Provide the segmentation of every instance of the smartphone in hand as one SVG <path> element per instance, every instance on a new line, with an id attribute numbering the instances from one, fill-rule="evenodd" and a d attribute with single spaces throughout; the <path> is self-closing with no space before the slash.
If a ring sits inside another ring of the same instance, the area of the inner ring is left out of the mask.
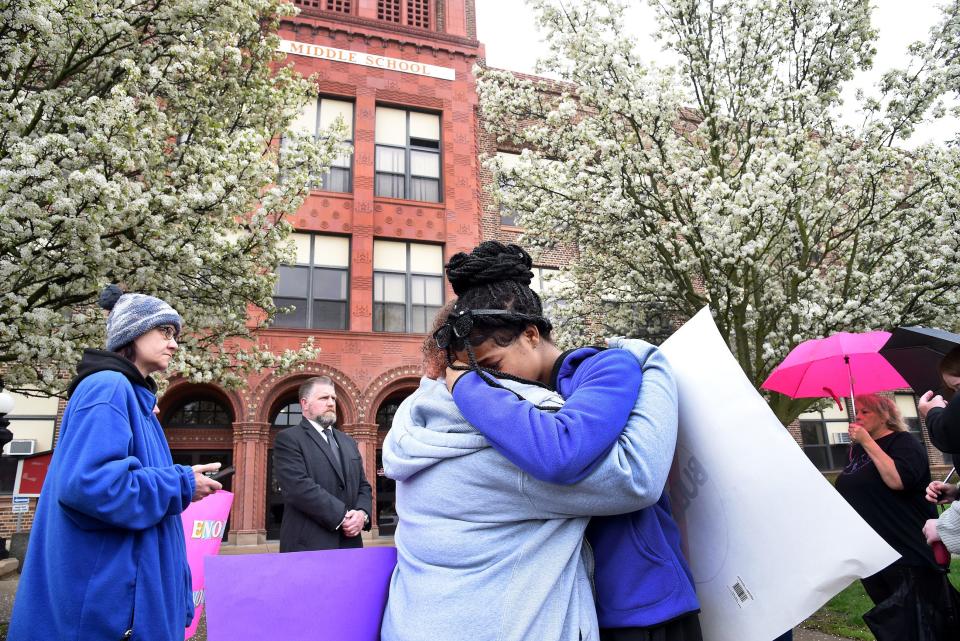
<path id="1" fill-rule="evenodd" d="M 214 472 L 207 473 L 206 476 L 211 479 L 219 482 L 228 477 L 236 472 L 235 466 L 232 465 Z"/>

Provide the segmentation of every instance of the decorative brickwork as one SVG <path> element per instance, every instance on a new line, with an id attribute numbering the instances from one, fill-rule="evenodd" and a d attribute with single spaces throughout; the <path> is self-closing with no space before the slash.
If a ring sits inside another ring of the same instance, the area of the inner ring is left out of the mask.
<path id="1" fill-rule="evenodd" d="M 402 391 L 407 391 L 411 393 L 419 386 L 419 380 L 423 373 L 422 367 L 418 364 L 394 368 L 379 375 L 364 392 L 362 399 L 365 415 L 371 418 L 375 417 L 377 411 L 384 400 L 396 393 Z"/>
<path id="2" fill-rule="evenodd" d="M 356 399 L 360 398 L 360 390 L 352 380 L 340 370 L 323 363 L 309 363 L 302 370 L 291 373 L 270 375 L 255 388 L 251 396 L 251 404 L 248 410 L 248 416 L 258 422 L 268 423 L 284 397 L 297 390 L 304 381 L 313 376 L 327 376 L 332 379 L 337 392 L 337 400 L 339 419 L 344 423 L 351 423 L 359 416 Z"/>
<path id="3" fill-rule="evenodd" d="M 447 31 L 446 20 L 445 2 L 441 0 L 436 3 L 435 10 L 435 27 L 437 31 L 442 33 Z"/>
<path id="4" fill-rule="evenodd" d="M 476 15 L 475 0 L 465 0 L 466 26 L 466 36 L 471 39 L 477 39 L 476 20 Z"/>

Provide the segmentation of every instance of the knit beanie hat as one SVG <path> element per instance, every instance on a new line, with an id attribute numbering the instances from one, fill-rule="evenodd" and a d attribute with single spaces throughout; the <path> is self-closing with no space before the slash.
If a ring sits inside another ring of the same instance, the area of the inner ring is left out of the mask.
<path id="1" fill-rule="evenodd" d="M 108 351 L 113 351 L 161 325 L 173 325 L 179 334 L 182 324 L 182 318 L 170 305 L 158 298 L 144 294 L 124 293 L 117 285 L 108 285 L 99 296 L 98 304 L 103 308 L 110 311 L 107 322 L 107 334 L 106 347 Z"/>

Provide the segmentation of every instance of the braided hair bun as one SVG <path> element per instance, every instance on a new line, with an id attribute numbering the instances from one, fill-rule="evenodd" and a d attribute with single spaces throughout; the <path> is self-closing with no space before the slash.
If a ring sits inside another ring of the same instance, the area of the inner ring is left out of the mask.
<path id="1" fill-rule="evenodd" d="M 532 258 L 524 249 L 514 244 L 506 244 L 496 241 L 485 241 L 469 253 L 461 252 L 454 255 L 446 266 L 447 276 L 455 293 L 460 297 L 470 290 L 493 283 L 512 282 L 528 288 L 533 279 Z"/>
<path id="2" fill-rule="evenodd" d="M 474 348 L 491 340 L 501 347 L 509 347 L 530 327 L 536 327 L 542 340 L 551 341 L 552 323 L 544 317 L 541 298 L 530 288 L 533 278 L 533 261 L 529 253 L 517 245 L 486 240 L 469 253 L 462 252 L 453 256 L 446 266 L 447 277 L 458 298 L 442 310 L 432 337 L 437 348 L 444 351 L 447 364 L 452 366 L 454 355 L 465 351 L 470 369 L 475 370 L 489 385 L 500 386 L 490 375 L 522 381 L 510 373 L 480 369 Z M 426 365 L 436 364 L 438 359 L 432 357 Z M 527 383 L 540 384 L 534 380 Z"/>

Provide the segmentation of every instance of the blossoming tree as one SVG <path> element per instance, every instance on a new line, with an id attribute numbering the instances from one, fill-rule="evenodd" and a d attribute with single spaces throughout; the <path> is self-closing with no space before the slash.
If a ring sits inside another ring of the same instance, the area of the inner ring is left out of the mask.
<path id="1" fill-rule="evenodd" d="M 279 19 L 295 10 L 282 0 L 0 0 L 0 376 L 9 387 L 57 392 L 65 386 L 60 374 L 73 368 L 83 347 L 103 345 L 104 318 L 93 301 L 108 282 L 164 298 L 183 314 L 186 332 L 173 369 L 193 381 L 239 382 L 245 370 L 288 366 L 315 353 L 311 345 L 278 354 L 257 347 L 254 334 L 275 312 L 271 297 L 278 264 L 290 250 L 284 214 L 297 209 L 311 175 L 326 167 L 339 150 L 336 131 L 320 140 L 288 134 L 282 159 L 270 142 L 281 134 L 314 92 L 312 84 L 284 65 L 274 33 Z"/>
<path id="2" fill-rule="evenodd" d="M 960 283 L 960 155 L 953 145 L 926 145 L 906 152 L 901 144 L 919 122 L 941 115 L 943 97 L 959 87 L 957 2 L 926 43 L 913 46 L 910 66 L 887 74 L 872 97 L 860 98 L 863 123 L 855 127 L 840 122 L 841 90 L 857 70 L 871 67 L 875 33 L 870 24 L 869 0 L 662 0 L 656 3 L 658 37 L 675 62 L 671 67 L 639 58 L 631 38 L 624 33 L 625 4 L 619 0 L 533 1 L 551 51 L 539 69 L 559 79 L 548 83 L 498 70 L 482 69 L 479 87 L 484 120 L 499 138 L 524 150 L 518 163 L 489 162 L 510 187 L 498 196 L 516 212 L 531 244 L 575 243 L 581 253 L 569 269 L 570 291 L 563 295 L 564 326 L 581 338 L 593 331 L 587 318 L 603 317 L 607 326 L 629 334 L 641 333 L 653 318 L 687 318 L 708 304 L 723 336 L 750 379 L 758 386 L 796 343 L 838 331 L 857 331 L 908 324 L 957 326 Z M 781 420 L 790 421 L 810 403 L 777 396 L 770 401 Z"/>

